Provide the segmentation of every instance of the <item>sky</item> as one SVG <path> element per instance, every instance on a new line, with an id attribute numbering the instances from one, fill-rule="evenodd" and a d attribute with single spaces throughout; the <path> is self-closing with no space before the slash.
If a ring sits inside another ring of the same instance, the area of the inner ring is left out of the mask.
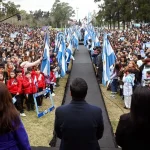
<path id="1" fill-rule="evenodd" d="M 59 0 L 62 2 L 67 2 L 73 7 L 76 12 L 76 14 L 74 18 L 75 19 L 82 19 L 89 14 L 87 13 L 89 12 L 93 12 L 95 10 L 97 13 L 98 11 L 98 3 L 94 3 L 94 0 Z M 13 2 L 16 4 L 17 4 L 21 5 L 21 9 L 26 10 L 28 13 L 31 9 L 32 11 L 42 9 L 40 10 L 46 11 L 50 11 L 51 8 L 55 0 L 10 0 Z M 7 1 L 9 0 L 5 0 L 5 2 Z M 78 7 L 78 12 L 77 10 Z"/>

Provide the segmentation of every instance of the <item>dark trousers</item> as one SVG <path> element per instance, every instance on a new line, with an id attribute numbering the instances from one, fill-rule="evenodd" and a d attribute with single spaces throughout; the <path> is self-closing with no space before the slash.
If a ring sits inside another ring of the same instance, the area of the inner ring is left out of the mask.
<path id="1" fill-rule="evenodd" d="M 43 95 L 40 95 L 42 96 L 38 96 L 36 99 L 38 107 L 39 106 L 43 105 L 42 104 L 43 99 Z M 43 90 L 43 88 L 38 88 L 38 92 L 44 91 Z"/>
<path id="2" fill-rule="evenodd" d="M 23 109 L 24 101 L 26 98 L 24 94 L 20 94 L 20 96 L 22 107 Z"/>
<path id="3" fill-rule="evenodd" d="M 117 92 L 118 86 L 118 79 L 113 79 L 113 80 L 111 84 L 111 91 L 113 92 Z"/>
<path id="4" fill-rule="evenodd" d="M 97 78 L 99 83 L 101 84 L 102 82 L 102 75 L 103 71 L 102 70 L 98 68 L 97 73 Z"/>
<path id="5" fill-rule="evenodd" d="M 51 95 L 53 92 L 54 94 L 53 88 L 53 84 L 50 84 Z"/>
<path id="6" fill-rule="evenodd" d="M 14 104 L 16 108 L 20 113 L 24 113 L 23 107 L 21 99 L 21 96 L 20 95 L 12 94 L 11 92 L 12 97 L 16 96 L 15 97 L 16 99 L 16 103 Z"/>
<path id="7" fill-rule="evenodd" d="M 33 110 L 34 110 L 34 101 L 33 94 L 28 94 L 27 97 L 27 103 L 26 101 L 28 111 Z"/>
<path id="8" fill-rule="evenodd" d="M 69 68 L 68 68 L 70 63 L 67 63 L 67 72 Z"/>

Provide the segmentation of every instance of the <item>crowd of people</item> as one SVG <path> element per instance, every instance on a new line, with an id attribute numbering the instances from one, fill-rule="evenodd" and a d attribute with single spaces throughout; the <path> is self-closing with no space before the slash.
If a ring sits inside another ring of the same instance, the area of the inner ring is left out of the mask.
<path id="1" fill-rule="evenodd" d="M 106 31 L 109 33 L 108 37 L 116 56 L 116 63 L 110 68 L 111 72 L 110 80 L 108 82 L 107 86 L 111 91 L 111 92 L 110 96 L 114 98 L 117 93 L 119 93 L 121 97 L 124 101 L 125 109 L 130 109 L 131 105 L 131 97 L 135 88 L 140 85 L 145 86 L 149 86 L 150 84 L 150 35 L 149 30 L 150 32 L 150 27 L 148 26 L 143 26 L 145 27 L 138 28 L 134 28 L 121 31 L 117 30 Z M 99 84 L 100 83 L 102 83 L 103 69 L 103 65 L 102 52 L 103 50 L 101 45 L 100 47 L 96 47 L 92 52 L 90 51 L 93 62 L 96 67 L 96 70 Z M 101 34 L 99 38 L 101 43 L 102 46 L 103 44 L 103 34 Z M 90 44 L 89 47 L 91 47 Z"/>
<path id="2" fill-rule="evenodd" d="M 2 23 L 0 26 L 0 102 L 0 146 L 4 149 L 24 149 L 31 150 L 27 134 L 19 116 L 26 116 L 24 112 L 24 104 L 26 104 L 26 108 L 29 112 L 34 110 L 34 103 L 33 94 L 41 91 L 46 88 L 50 88 L 52 96 L 56 96 L 53 88 L 59 86 L 60 71 L 61 69 L 58 64 L 57 55 L 55 52 L 55 37 L 58 31 L 50 30 L 50 49 L 49 53 L 50 57 L 50 76 L 45 76 L 40 70 L 43 57 L 44 43 L 44 31 L 40 28 L 31 28 L 27 26 L 17 26 L 6 23 Z M 123 150 L 142 149 L 149 146 L 149 127 L 150 117 L 149 113 L 150 103 L 149 99 L 150 95 L 150 46 L 149 26 L 129 29 L 122 31 L 116 30 L 106 31 L 110 34 L 108 37 L 116 56 L 116 63 L 111 68 L 110 84 L 111 94 L 110 96 L 114 98 L 118 92 L 124 101 L 125 109 L 131 109 L 130 113 L 121 116 L 119 122 L 115 135 L 117 144 L 123 148 Z M 69 105 L 63 106 L 56 109 L 55 124 L 55 130 L 58 137 L 62 139 L 61 148 L 76 149 L 79 147 L 82 149 L 100 149 L 98 142 L 98 140 L 102 138 L 104 129 L 102 110 L 95 106 L 90 105 L 84 100 L 87 94 L 88 88 L 86 81 L 80 78 L 76 78 L 70 86 L 72 101 Z M 102 83 L 103 73 L 103 59 L 102 55 L 103 49 L 103 33 L 101 33 L 99 39 L 101 45 L 94 48 L 90 53 L 91 57 L 96 69 L 97 78 L 99 83 Z M 38 107 L 42 106 L 43 96 L 40 96 L 36 99 Z M 71 58 L 71 53 L 69 50 L 66 57 L 67 67 Z M 86 42 L 90 50 L 92 41 L 90 40 Z M 62 131 L 62 123 L 66 129 Z M 67 124 L 63 124 L 67 119 Z M 71 124 L 73 128 L 69 128 Z M 80 139 L 75 143 L 76 139 Z M 91 111 L 93 115 L 91 118 Z"/>
<path id="3" fill-rule="evenodd" d="M 41 66 L 40 65 L 43 58 L 44 44 L 44 31 L 40 28 L 31 28 L 27 26 L 17 26 L 10 24 L 6 23 L 2 23 L 0 26 L 0 81 L 7 85 L 7 87 L 13 98 L 13 102 L 16 107 L 20 113 L 21 116 L 27 116 L 24 112 L 25 103 L 27 111 L 34 110 L 34 103 L 33 94 L 41 91 L 46 88 L 50 88 L 52 96 L 55 96 L 54 88 L 59 86 L 60 70 L 57 59 L 57 53 L 54 52 L 55 46 L 55 37 L 58 31 L 50 30 L 50 52 L 49 50 L 50 58 L 50 76 L 45 76 L 40 70 Z M 37 99 L 37 104 L 39 107 L 42 106 L 43 96 L 38 96 Z"/>

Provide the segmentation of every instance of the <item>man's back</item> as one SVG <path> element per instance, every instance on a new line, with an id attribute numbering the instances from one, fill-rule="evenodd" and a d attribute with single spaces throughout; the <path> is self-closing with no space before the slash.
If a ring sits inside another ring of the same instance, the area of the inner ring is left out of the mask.
<path id="1" fill-rule="evenodd" d="M 59 107 L 56 111 L 55 128 L 58 137 L 62 140 L 61 143 L 60 150 L 100 150 L 99 143 L 98 145 L 98 140 L 102 137 L 104 128 L 103 123 L 102 113 L 101 109 L 95 106 L 93 106 L 89 104 L 84 100 L 77 101 L 73 100 L 70 104 Z"/>

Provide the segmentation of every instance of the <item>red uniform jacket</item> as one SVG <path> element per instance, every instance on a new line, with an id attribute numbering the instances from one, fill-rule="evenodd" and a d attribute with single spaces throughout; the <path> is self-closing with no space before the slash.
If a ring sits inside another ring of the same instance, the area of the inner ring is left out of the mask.
<path id="1" fill-rule="evenodd" d="M 40 74 L 36 74 L 37 84 L 38 84 L 38 88 L 43 88 L 44 90 L 45 86 L 45 78 L 43 74 L 41 72 Z"/>
<path id="2" fill-rule="evenodd" d="M 35 84 L 33 79 L 31 77 L 30 81 L 27 77 L 24 77 L 23 82 L 23 90 L 25 94 L 33 94 L 37 92 L 37 88 Z"/>
<path id="3" fill-rule="evenodd" d="M 23 94 L 23 81 L 24 77 L 22 76 L 17 76 L 17 80 L 20 82 L 21 86 L 21 90 L 19 94 Z"/>
<path id="4" fill-rule="evenodd" d="M 7 81 L 7 86 L 10 93 L 14 94 L 21 93 L 21 85 L 20 81 L 14 78 L 12 78 Z"/>
<path id="5" fill-rule="evenodd" d="M 50 82 L 52 83 L 56 83 L 56 77 L 54 72 L 52 70 L 50 73 Z"/>

